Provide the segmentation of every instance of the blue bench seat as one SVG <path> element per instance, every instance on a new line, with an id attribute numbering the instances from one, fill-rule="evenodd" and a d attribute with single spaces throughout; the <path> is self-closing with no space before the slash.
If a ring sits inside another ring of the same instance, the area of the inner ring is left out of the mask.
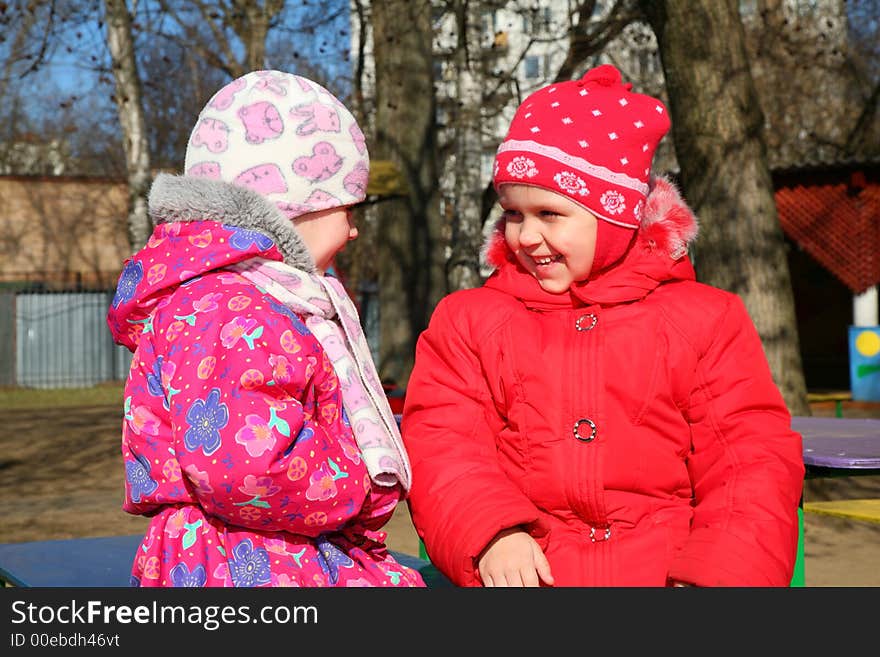
<path id="1" fill-rule="evenodd" d="M 5 586 L 28 587 L 128 587 L 131 568 L 142 534 L 136 535 L 82 538 L 0 544 L 0 583 Z M 419 571 L 429 588 L 448 587 L 452 584 L 429 562 L 412 555 L 391 551 L 396 560 L 402 564 Z"/>

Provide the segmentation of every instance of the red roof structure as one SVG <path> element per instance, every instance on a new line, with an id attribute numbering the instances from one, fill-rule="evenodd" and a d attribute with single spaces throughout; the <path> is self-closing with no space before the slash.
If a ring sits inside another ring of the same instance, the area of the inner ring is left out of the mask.
<path id="1" fill-rule="evenodd" d="M 846 164 L 826 165 L 774 173 L 776 206 L 783 231 L 854 293 L 859 294 L 880 282 L 880 164 L 873 162 L 865 164 Z"/>

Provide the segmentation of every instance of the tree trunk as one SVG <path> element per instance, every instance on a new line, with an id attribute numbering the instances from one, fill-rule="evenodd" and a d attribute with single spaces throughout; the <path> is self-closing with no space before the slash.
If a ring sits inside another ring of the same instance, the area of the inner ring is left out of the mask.
<path id="1" fill-rule="evenodd" d="M 245 69 L 242 74 L 252 71 L 265 69 L 267 37 L 273 22 L 284 8 L 285 0 L 267 0 L 263 3 L 255 3 L 250 0 L 235 0 L 233 6 L 242 19 L 231 21 L 233 28 L 245 46 Z"/>
<path id="2" fill-rule="evenodd" d="M 782 232 L 778 220 L 762 134 L 763 119 L 746 55 L 743 30 L 735 0 L 698 0 L 686 3 L 667 1 L 642 3 L 658 39 L 669 99 L 676 155 L 680 166 L 682 189 L 701 221 L 701 232 L 695 249 L 695 266 L 701 281 L 738 294 L 745 303 L 761 337 L 774 379 L 793 415 L 810 415 L 800 353 L 794 303 Z"/>
<path id="3" fill-rule="evenodd" d="M 426 326 L 433 308 L 445 292 L 438 208 L 438 191 L 435 138 L 435 107 L 432 64 L 431 3 L 427 0 L 383 0 L 372 4 L 371 20 L 375 69 L 375 139 L 370 145 L 371 159 L 392 161 L 403 176 L 408 193 L 404 198 L 386 201 L 378 205 L 378 263 L 380 340 L 379 351 L 379 371 L 383 379 L 392 379 L 404 387 L 411 372 L 416 339 Z"/>
<path id="4" fill-rule="evenodd" d="M 480 64 L 481 46 L 481 4 L 464 0 L 456 0 L 454 4 L 457 32 L 457 43 L 453 61 L 455 69 L 457 93 L 457 108 L 453 114 L 454 146 L 454 175 L 455 206 L 452 218 L 451 254 L 447 264 L 447 281 L 450 290 L 473 288 L 481 284 L 479 256 L 482 239 L 482 191 L 481 187 L 482 129 L 481 121 L 482 91 L 486 84 Z"/>
<path id="5" fill-rule="evenodd" d="M 148 142 L 142 102 L 141 83 L 137 70 L 130 15 L 125 0 L 105 0 L 107 31 L 107 42 L 111 57 L 116 90 L 116 100 L 123 137 L 129 193 L 128 233 L 131 247 L 134 251 L 144 246 L 152 231 L 152 224 L 147 211 L 147 197 L 151 180 Z"/>
<path id="6" fill-rule="evenodd" d="M 240 35 L 244 40 L 246 47 L 246 57 L 245 57 L 247 72 L 265 69 L 265 61 L 266 40 L 268 32 L 270 16 L 259 6 L 248 2 L 238 4 L 243 5 L 242 10 L 247 17 L 247 24 L 249 28 L 247 35 Z"/>

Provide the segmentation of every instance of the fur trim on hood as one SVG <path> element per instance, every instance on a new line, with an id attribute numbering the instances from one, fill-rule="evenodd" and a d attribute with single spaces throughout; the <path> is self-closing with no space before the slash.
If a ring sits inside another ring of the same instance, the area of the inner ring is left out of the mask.
<path id="1" fill-rule="evenodd" d="M 213 221 L 255 231 L 267 236 L 274 242 L 288 265 L 310 273 L 317 272 L 314 260 L 292 222 L 274 204 L 252 190 L 217 180 L 159 173 L 152 185 L 148 201 L 149 213 L 155 224 L 179 222 Z"/>
<path id="2" fill-rule="evenodd" d="M 683 200 L 679 191 L 673 182 L 667 177 L 653 177 L 650 183 L 651 189 L 647 197 L 635 244 L 659 255 L 665 255 L 674 261 L 686 255 L 689 244 L 695 240 L 698 232 L 698 220 Z M 505 221 L 502 217 L 496 223 L 490 235 L 485 241 L 481 250 L 481 258 L 490 268 L 497 269 L 507 260 L 513 256 L 504 238 L 504 225 Z"/>

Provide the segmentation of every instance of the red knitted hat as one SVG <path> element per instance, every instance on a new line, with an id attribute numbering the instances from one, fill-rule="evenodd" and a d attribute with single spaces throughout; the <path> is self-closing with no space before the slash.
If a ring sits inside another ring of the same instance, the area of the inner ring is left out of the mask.
<path id="1" fill-rule="evenodd" d="M 506 136 L 497 151 L 493 181 L 496 191 L 504 183 L 532 185 L 562 194 L 592 212 L 600 221 L 593 271 L 597 271 L 617 260 L 631 243 L 633 235 L 629 230 L 638 228 L 648 190 L 651 164 L 657 144 L 671 127 L 666 108 L 658 99 L 631 91 L 632 85 L 622 83 L 620 71 L 610 65 L 602 65 L 587 72 L 580 80 L 559 82 L 540 89 L 525 99 L 516 112 Z"/>

